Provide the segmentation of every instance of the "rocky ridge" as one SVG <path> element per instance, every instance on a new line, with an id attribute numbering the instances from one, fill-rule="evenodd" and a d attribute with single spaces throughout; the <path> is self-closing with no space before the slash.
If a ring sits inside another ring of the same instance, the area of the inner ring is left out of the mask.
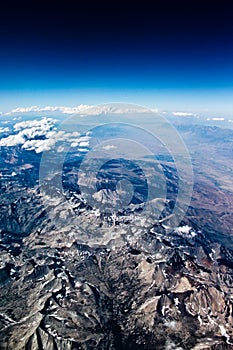
<path id="1" fill-rule="evenodd" d="M 225 247 L 206 238 L 198 228 L 189 226 L 187 222 L 182 222 L 180 227 L 168 234 L 164 221 L 142 220 L 137 214 L 137 210 L 121 213 L 113 220 L 112 216 L 100 217 L 95 210 L 88 208 L 77 195 L 72 208 L 76 208 L 77 222 L 73 219 L 64 227 L 62 219 L 71 208 L 66 206 L 58 196 L 50 213 L 61 219 L 56 226 L 41 203 L 38 189 L 22 190 L 21 198 L 1 205 L 7 212 L 8 222 L 4 217 L 4 210 L 0 219 L 6 224 L 1 233 L 0 306 L 0 348 L 9 350 L 36 349 L 56 350 L 87 349 L 194 349 L 233 349 L 233 282 L 233 252 Z M 109 241 L 107 245 L 103 244 L 93 245 L 94 238 L 102 237 L 103 232 L 108 232 Z M 82 223 L 81 230 L 78 222 Z M 85 234 L 82 240 L 83 230 Z"/>

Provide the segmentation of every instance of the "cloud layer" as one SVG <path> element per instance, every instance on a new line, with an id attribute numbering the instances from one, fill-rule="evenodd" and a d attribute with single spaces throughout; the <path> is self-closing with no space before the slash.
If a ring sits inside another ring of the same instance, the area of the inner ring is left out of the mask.
<path id="1" fill-rule="evenodd" d="M 115 105 L 106 105 L 94 106 L 82 104 L 74 107 L 62 106 L 48 106 L 42 107 L 34 106 L 24 107 L 20 107 L 13 109 L 4 115 L 10 115 L 30 113 L 42 113 L 59 112 L 63 114 L 70 114 L 89 115 L 93 114 L 98 115 L 108 113 L 122 114 L 123 113 L 135 113 L 150 112 L 151 110 L 145 107 L 131 106 L 127 107 L 119 104 L 119 106 Z M 158 112 L 158 109 L 153 109 L 153 112 Z"/>
<path id="2" fill-rule="evenodd" d="M 180 112 L 176 111 L 178 112 L 172 112 L 173 115 L 180 117 L 196 117 L 197 115 L 191 112 Z"/>

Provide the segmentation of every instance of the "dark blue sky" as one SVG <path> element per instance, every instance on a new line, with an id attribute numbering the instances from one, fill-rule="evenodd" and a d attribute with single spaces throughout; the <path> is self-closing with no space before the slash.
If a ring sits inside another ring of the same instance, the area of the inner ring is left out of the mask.
<path id="1" fill-rule="evenodd" d="M 60 104 L 99 103 L 115 101 L 135 102 L 165 109 L 177 109 L 200 111 L 208 110 L 212 113 L 230 113 L 233 108 L 233 8 L 223 2 L 219 6 L 206 2 L 154 1 L 154 8 L 147 2 L 134 3 L 120 2 L 84 2 L 77 7 L 78 2 L 62 1 L 54 3 L 33 2 L 29 5 L 21 1 L 16 5 L 10 1 L 0 5 L 0 110 L 28 105 Z"/>

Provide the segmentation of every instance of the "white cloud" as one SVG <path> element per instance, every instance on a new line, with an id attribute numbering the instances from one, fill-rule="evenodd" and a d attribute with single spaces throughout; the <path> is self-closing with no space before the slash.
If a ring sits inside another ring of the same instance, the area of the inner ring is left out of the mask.
<path id="1" fill-rule="evenodd" d="M 51 139 L 39 140 L 29 140 L 25 142 L 22 146 L 23 149 L 29 150 L 33 150 L 37 153 L 39 153 L 50 150 L 55 144 L 57 140 L 49 138 Z"/>
<path id="2" fill-rule="evenodd" d="M 23 107 L 19 107 L 5 113 L 4 112 L 5 115 L 18 114 L 22 114 L 34 112 L 39 112 L 37 113 L 44 112 L 59 112 L 67 114 L 79 113 L 86 109 L 90 107 L 91 106 L 85 105 L 80 105 L 76 107 L 58 106 L 47 106 L 41 107 L 35 106 Z"/>
<path id="3" fill-rule="evenodd" d="M 11 135 L 7 137 L 0 139 L 0 146 L 15 146 L 17 145 L 24 144 L 25 140 L 24 136 L 22 132 L 19 133 L 15 135 Z"/>
<path id="4" fill-rule="evenodd" d="M 9 112 L 8 111 L 9 115 L 11 113 L 25 113 L 33 111 L 39 111 L 39 107 L 35 106 L 30 106 L 32 107 L 20 107 L 13 109 Z"/>
<path id="5" fill-rule="evenodd" d="M 41 107 L 35 106 L 23 107 L 19 107 L 14 109 L 4 114 L 6 115 L 35 112 L 60 112 L 64 114 L 72 114 L 89 115 L 93 115 L 91 114 L 97 115 L 109 113 L 117 114 L 130 113 L 140 113 L 152 111 L 156 113 L 159 111 L 156 109 L 149 109 L 144 107 L 132 106 L 127 107 L 123 105 L 119 104 L 119 106 L 115 105 L 106 105 L 94 106 L 82 104 L 74 107 L 62 106 L 49 106 Z"/>
<path id="6" fill-rule="evenodd" d="M 45 117 L 40 120 L 30 120 L 19 122 L 14 125 L 14 129 L 15 131 L 22 130 L 22 129 L 36 127 L 34 128 L 48 129 L 52 127 L 57 121 L 54 119 Z"/>
<path id="7" fill-rule="evenodd" d="M 70 138 L 70 142 L 72 142 L 71 145 L 71 147 L 83 147 L 85 148 L 89 146 L 90 137 L 88 136 L 82 136 L 78 138 L 73 137 L 73 135 L 71 135 L 72 137 Z"/>
<path id="8" fill-rule="evenodd" d="M 191 112 L 172 112 L 173 115 L 181 117 L 196 117 L 197 115 Z"/>
<path id="9" fill-rule="evenodd" d="M 85 153 L 89 151 L 87 148 L 78 148 L 77 151 L 80 152 Z"/>
<path id="10" fill-rule="evenodd" d="M 118 148 L 114 145 L 107 145 L 102 147 L 103 149 L 109 151 L 107 150 L 116 149 Z"/>
<path id="11" fill-rule="evenodd" d="M 79 143 L 79 147 L 88 147 L 89 146 L 89 142 L 87 141 L 82 141 Z"/>
<path id="12" fill-rule="evenodd" d="M 224 121 L 226 119 L 224 118 L 212 118 L 213 121 Z"/>
<path id="13" fill-rule="evenodd" d="M 219 117 L 216 117 L 212 118 L 208 118 L 205 120 L 210 121 L 224 121 L 225 119 L 226 118 Z"/>
<path id="14" fill-rule="evenodd" d="M 65 114 L 83 113 L 86 109 L 90 108 L 90 106 L 81 104 L 83 105 L 75 106 L 77 107 L 59 106 L 48 106 L 42 107 L 34 106 L 24 107 L 20 107 L 13 109 L 5 114 L 7 115 L 24 113 L 37 112 L 61 112 Z"/>
<path id="15" fill-rule="evenodd" d="M 175 229 L 175 232 L 179 234 L 185 235 L 186 236 L 195 237 L 196 235 L 196 234 L 190 226 L 186 225 L 182 226 L 181 226 Z"/>
<path id="16" fill-rule="evenodd" d="M 5 127 L 0 127 L 0 133 L 10 132 L 8 131 L 11 130 L 7 127 L 3 128 Z"/>
<path id="17" fill-rule="evenodd" d="M 46 138 L 48 133 L 50 132 L 54 125 L 56 121 L 56 120 L 49 118 L 44 118 L 40 120 L 33 120 L 16 123 L 13 128 L 14 128 L 14 132 L 18 132 L 17 133 L 0 139 L 0 146 L 10 146 L 23 145 L 23 148 L 32 148 L 32 141 L 30 145 L 30 141 L 36 138 L 40 137 L 44 137 Z M 39 141 L 45 141 L 43 140 L 36 140 L 36 141 L 39 145 Z M 33 145 L 35 144 L 34 142 Z"/>
<path id="18" fill-rule="evenodd" d="M 43 118 L 41 119 L 29 120 L 16 123 L 13 127 L 14 134 L 8 136 L 0 139 L 0 146 L 14 146 L 21 145 L 23 149 L 30 151 L 34 150 L 37 154 L 38 153 L 49 150 L 55 147 L 57 142 L 66 142 L 70 143 L 74 147 L 78 147 L 78 150 L 84 151 L 84 149 L 86 150 L 89 145 L 90 136 L 86 135 L 80 137 L 80 133 L 76 131 L 72 132 L 66 132 L 63 130 L 57 130 L 56 126 L 56 120 L 51 118 Z M 64 148 L 60 143 L 57 148 L 57 152 L 62 152 Z"/>

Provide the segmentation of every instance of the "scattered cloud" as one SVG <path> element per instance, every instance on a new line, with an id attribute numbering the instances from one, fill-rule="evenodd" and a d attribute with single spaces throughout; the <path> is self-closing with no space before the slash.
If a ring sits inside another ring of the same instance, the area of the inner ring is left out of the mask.
<path id="1" fill-rule="evenodd" d="M 107 150 L 116 149 L 118 148 L 114 145 L 106 145 L 102 147 L 103 149 L 109 151 Z"/>
<path id="2" fill-rule="evenodd" d="M 22 146 L 22 148 L 27 150 L 29 151 L 33 150 L 37 153 L 39 153 L 50 150 L 55 144 L 57 140 L 49 138 L 51 139 L 39 140 L 29 140 L 25 142 Z"/>
<path id="3" fill-rule="evenodd" d="M 78 148 L 77 151 L 83 153 L 87 153 L 89 150 L 86 148 Z"/>
<path id="4" fill-rule="evenodd" d="M 17 131 L 28 128 L 33 128 L 37 129 L 46 130 L 50 129 L 57 121 L 57 120 L 50 118 L 46 118 L 46 117 L 39 120 L 29 120 L 16 123 L 13 128 L 14 128 L 15 131 Z"/>
<path id="5" fill-rule="evenodd" d="M 0 127 L 0 133 L 5 133 L 10 131 L 11 130 L 7 127 L 3 128 L 5 127 Z"/>
<path id="6" fill-rule="evenodd" d="M 89 143 L 88 141 L 81 141 L 79 144 L 80 147 L 88 147 Z"/>
<path id="7" fill-rule="evenodd" d="M 191 112 L 172 112 L 173 115 L 180 117 L 196 117 L 197 115 Z"/>
<path id="8" fill-rule="evenodd" d="M 30 151 L 35 151 L 36 153 L 40 153 L 44 151 L 47 151 L 55 147 L 58 142 L 66 142 L 75 145 L 80 150 L 86 150 L 89 145 L 90 136 L 86 135 L 80 137 L 80 133 L 76 131 L 72 132 L 66 132 L 63 130 L 56 130 L 56 124 L 57 120 L 50 118 L 43 118 L 41 119 L 29 120 L 16 123 L 13 127 L 12 133 L 6 137 L 0 138 L 0 146 L 20 146 L 24 149 Z M 57 148 L 57 152 L 62 152 L 63 149 L 60 143 Z M 0 128 L 0 133 L 2 129 L 9 131 L 9 128 Z"/>
<path id="9" fill-rule="evenodd" d="M 20 145 L 24 144 L 25 140 L 23 133 L 19 132 L 21 133 L 19 133 L 15 135 L 10 135 L 7 137 L 0 139 L 0 146 L 13 146 Z"/>
<path id="10" fill-rule="evenodd" d="M 226 118 L 218 117 L 220 118 L 215 117 L 213 118 L 208 118 L 205 120 L 211 121 L 209 120 L 216 121 L 224 121 L 225 119 Z"/>
<path id="11" fill-rule="evenodd" d="M 193 229 L 189 226 L 187 225 L 183 225 L 185 226 L 181 226 L 175 229 L 175 232 L 182 235 L 194 237 L 196 236 L 196 234 Z"/>
<path id="12" fill-rule="evenodd" d="M 30 149 L 33 147 L 31 142 L 33 139 L 37 139 L 36 141 L 38 144 L 42 141 L 37 138 L 46 138 L 49 131 L 55 126 L 56 120 L 49 118 L 44 118 L 40 120 L 35 120 L 25 121 L 17 123 L 13 126 L 13 130 L 14 134 L 8 136 L 0 139 L 0 146 L 11 146 L 22 145 L 26 149 L 28 144 Z M 34 148 L 35 149 L 36 145 Z"/>

